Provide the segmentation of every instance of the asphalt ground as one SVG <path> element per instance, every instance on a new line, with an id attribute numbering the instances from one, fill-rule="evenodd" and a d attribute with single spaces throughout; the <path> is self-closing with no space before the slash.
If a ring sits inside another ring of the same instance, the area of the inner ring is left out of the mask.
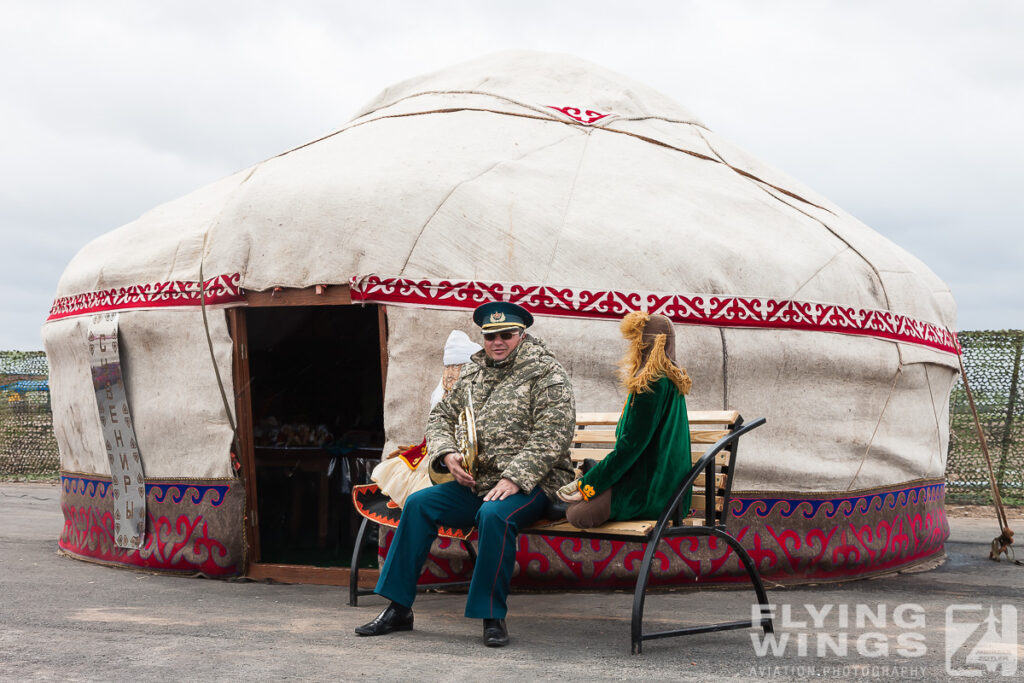
<path id="1" fill-rule="evenodd" d="M 492 650 L 481 645 L 481 622 L 462 618 L 464 596 L 451 593 L 423 593 L 415 604 L 415 630 L 376 638 L 356 638 L 353 628 L 373 618 L 385 603 L 378 597 L 363 598 L 358 608 L 348 607 L 346 588 L 195 579 L 99 566 L 57 555 L 56 541 L 62 526 L 58 487 L 47 484 L 0 484 L 0 679 L 22 681 L 312 680 L 457 681 L 534 680 L 869 680 L 873 679 L 946 680 L 954 673 L 982 674 L 986 680 L 1024 679 L 1024 567 L 987 559 L 989 544 L 998 531 L 991 518 L 952 517 L 946 562 L 933 570 L 837 584 L 770 589 L 769 596 L 776 609 L 776 655 L 756 630 L 740 630 L 645 642 L 642 656 L 629 655 L 629 620 L 632 596 L 625 593 L 515 593 L 510 599 L 510 646 Z M 753 595 L 749 590 L 697 589 L 650 595 L 647 600 L 647 628 L 746 618 Z M 1024 531 L 1024 518 L 1014 512 L 1016 531 Z M 990 611 L 999 621 L 984 622 Z"/>

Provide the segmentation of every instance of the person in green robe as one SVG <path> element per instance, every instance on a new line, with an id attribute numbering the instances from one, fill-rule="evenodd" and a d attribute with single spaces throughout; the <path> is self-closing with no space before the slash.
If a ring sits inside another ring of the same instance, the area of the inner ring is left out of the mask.
<path id="1" fill-rule="evenodd" d="M 628 395 L 623 412 L 617 425 L 615 449 L 581 477 L 559 489 L 558 494 L 563 501 L 570 503 L 566 515 L 569 522 L 579 528 L 590 528 L 611 520 L 656 519 L 692 467 L 690 437 L 685 397 L 691 386 L 691 379 L 675 359 L 675 336 L 671 321 L 665 316 L 636 311 L 626 315 L 621 324 L 621 331 L 631 345 L 620 364 L 623 383 Z M 689 510 L 690 495 L 689 491 L 681 505 L 684 512 Z"/>

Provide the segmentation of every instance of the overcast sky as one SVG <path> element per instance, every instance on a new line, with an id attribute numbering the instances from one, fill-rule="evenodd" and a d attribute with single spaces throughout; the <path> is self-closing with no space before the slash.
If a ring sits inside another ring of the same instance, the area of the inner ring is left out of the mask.
<path id="1" fill-rule="evenodd" d="M 363 104 L 391 83 L 501 49 L 524 48 L 571 53 L 645 82 L 688 107 L 716 132 L 815 189 L 918 257 L 950 285 L 959 305 L 959 330 L 1024 328 L 1024 247 L 1020 236 L 1024 196 L 1024 2 L 777 1 L 565 2 L 359 2 L 157 1 L 143 2 L 0 0 L 0 229 L 5 247 L 0 288 L 0 349 L 40 349 L 39 329 L 49 311 L 60 274 L 77 250 L 97 236 L 132 220 L 150 208 L 339 127 Z"/>

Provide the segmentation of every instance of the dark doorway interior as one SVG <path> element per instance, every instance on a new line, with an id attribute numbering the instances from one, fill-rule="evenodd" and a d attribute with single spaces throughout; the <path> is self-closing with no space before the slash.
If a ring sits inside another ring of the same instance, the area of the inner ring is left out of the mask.
<path id="1" fill-rule="evenodd" d="M 351 486 L 368 481 L 369 472 L 379 459 L 384 440 L 378 311 L 375 305 L 250 308 L 246 313 L 255 453 L 260 562 L 323 566 L 348 566 L 358 520 L 351 506 Z"/>

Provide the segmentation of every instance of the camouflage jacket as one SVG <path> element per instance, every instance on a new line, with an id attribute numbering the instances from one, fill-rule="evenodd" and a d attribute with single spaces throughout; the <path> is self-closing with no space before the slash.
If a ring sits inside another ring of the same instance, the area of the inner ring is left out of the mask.
<path id="1" fill-rule="evenodd" d="M 443 472 L 443 456 L 458 450 L 455 433 L 459 415 L 467 404 L 471 389 L 479 452 L 474 491 L 482 496 L 504 477 L 516 483 L 524 493 L 539 485 L 550 499 L 554 500 L 557 489 L 574 478 L 569 452 L 575 426 L 575 407 L 573 391 L 568 375 L 541 340 L 527 335 L 508 358 L 496 363 L 487 358 L 483 350 L 473 355 L 470 362 L 463 366 L 460 376 L 448 396 L 437 404 L 430 413 L 426 432 L 429 466 Z"/>

